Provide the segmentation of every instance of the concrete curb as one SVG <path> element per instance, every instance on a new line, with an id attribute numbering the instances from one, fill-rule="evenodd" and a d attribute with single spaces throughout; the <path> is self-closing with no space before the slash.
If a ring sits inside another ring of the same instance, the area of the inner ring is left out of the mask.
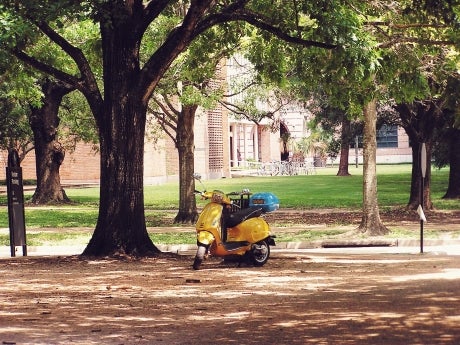
<path id="1" fill-rule="evenodd" d="M 279 242 L 271 250 L 278 251 L 285 251 L 308 250 L 322 251 L 333 250 L 336 252 L 347 252 L 355 250 L 378 253 L 381 252 L 416 252 L 420 244 L 420 240 L 408 239 L 400 239 L 378 240 L 372 239 L 370 240 L 332 240 L 305 242 Z M 61 256 L 80 255 L 84 250 L 87 245 L 76 245 L 72 246 L 27 246 L 27 252 L 28 256 Z M 460 255 L 460 240 L 440 239 L 426 239 L 423 246 L 429 251 L 443 251 L 444 248 L 454 255 Z M 183 244 L 174 245 L 157 245 L 158 249 L 164 252 L 183 253 L 194 252 L 197 245 Z M 0 258 L 5 258 L 10 257 L 10 246 L 0 246 Z M 16 256 L 22 256 L 22 247 L 16 247 Z"/>

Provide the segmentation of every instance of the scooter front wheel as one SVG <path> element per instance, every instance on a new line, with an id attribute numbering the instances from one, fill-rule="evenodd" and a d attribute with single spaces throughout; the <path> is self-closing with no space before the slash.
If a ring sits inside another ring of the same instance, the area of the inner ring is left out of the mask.
<path id="1" fill-rule="evenodd" d="M 259 267 L 264 265 L 267 262 L 270 255 L 270 247 L 267 241 L 263 240 L 256 243 L 252 246 L 251 255 L 252 253 L 252 258 L 254 265 Z"/>
<path id="2" fill-rule="evenodd" d="M 197 249 L 196 255 L 193 264 L 193 269 L 198 270 L 200 267 L 205 255 L 206 251 L 206 247 L 204 246 L 199 245 Z"/>

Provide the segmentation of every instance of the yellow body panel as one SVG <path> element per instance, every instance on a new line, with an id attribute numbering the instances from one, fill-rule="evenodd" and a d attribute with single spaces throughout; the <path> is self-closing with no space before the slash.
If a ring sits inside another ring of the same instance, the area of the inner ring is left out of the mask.
<path id="1" fill-rule="evenodd" d="M 238 249 L 237 250 L 227 251 L 223 245 L 224 244 L 220 241 L 216 241 L 211 245 L 210 249 L 210 253 L 215 256 L 219 256 L 220 257 L 228 255 L 244 255 L 251 247 L 251 245 L 246 246 Z"/>
<path id="2" fill-rule="evenodd" d="M 196 226 L 196 231 L 201 231 L 203 230 L 212 232 L 220 230 L 221 222 L 220 224 L 223 206 L 219 204 L 215 203 L 208 203 L 204 208 L 201 213 L 197 221 Z"/>
<path id="3" fill-rule="evenodd" d="M 227 230 L 227 241 L 247 241 L 253 243 L 260 241 L 266 238 L 270 235 L 270 231 L 269 226 L 264 219 L 258 217 L 254 218 L 251 218 L 241 223 L 234 227 Z"/>
<path id="4" fill-rule="evenodd" d="M 214 235 L 211 233 L 207 231 L 199 231 L 201 232 L 197 233 L 197 240 L 198 242 L 207 246 L 213 243 L 215 239 Z"/>
<path id="5" fill-rule="evenodd" d="M 200 215 L 196 224 L 197 237 L 197 241 L 207 246 L 210 245 L 210 250 L 211 254 L 216 256 L 237 255 L 242 255 L 251 249 L 252 244 L 269 237 L 270 233 L 269 226 L 264 219 L 259 217 L 251 218 L 243 222 L 232 228 L 227 228 L 227 242 L 235 242 L 246 241 L 251 244 L 234 250 L 226 250 L 222 241 L 221 234 L 221 219 L 223 207 L 220 203 L 211 202 L 205 206 Z"/>
<path id="6" fill-rule="evenodd" d="M 208 203 L 204 208 L 201 213 L 197 221 L 196 225 L 197 237 L 197 241 L 207 246 L 213 243 L 216 238 L 220 238 L 221 218 L 223 206 L 219 204 L 215 203 Z"/>

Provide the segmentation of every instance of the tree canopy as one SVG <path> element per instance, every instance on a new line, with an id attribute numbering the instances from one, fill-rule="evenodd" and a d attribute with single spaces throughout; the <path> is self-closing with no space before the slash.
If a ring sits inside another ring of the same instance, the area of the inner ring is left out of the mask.
<path id="1" fill-rule="evenodd" d="M 101 157 L 101 197 L 98 221 L 94 234 L 84 254 L 89 255 L 111 255 L 115 254 L 148 255 L 158 251 L 147 235 L 143 205 L 143 159 L 146 116 L 148 103 L 159 82 L 175 60 L 198 37 L 213 26 L 238 21 L 245 21 L 286 41 L 309 47 L 334 48 L 336 43 L 327 42 L 325 27 L 317 19 L 308 21 L 303 19 L 328 17 L 329 25 L 327 31 L 333 27 L 332 15 L 338 16 L 338 12 L 323 8 L 329 1 L 320 2 L 313 5 L 308 2 L 291 2 L 241 1 L 215 2 L 209 0 L 188 2 L 163 0 L 146 2 L 140 0 L 126 1 L 107 1 L 77 2 L 69 0 L 60 2 L 4 1 L 0 8 L 4 24 L 0 32 L 2 48 L 42 72 L 74 87 L 84 95 L 94 116 L 98 128 Z M 63 28 L 64 18 L 78 22 L 90 19 L 99 25 L 101 69 L 95 69 L 82 47 L 92 36 L 82 36 L 75 40 L 65 34 Z M 47 61 L 27 47 L 27 39 L 39 35 L 47 38 L 72 60 L 72 65 L 76 68 L 71 70 Z M 149 41 L 148 28 L 154 21 L 171 19 L 174 24 L 167 30 L 155 32 L 157 45 L 146 56 L 141 56 L 143 43 Z M 183 11 L 176 11 L 179 4 L 183 4 Z M 344 5 L 339 1 L 335 1 L 336 5 Z"/>
<path id="2" fill-rule="evenodd" d="M 21 2 L 6 0 L 0 5 L 2 25 L 0 29 L 0 44 L 3 50 L 50 77 L 75 87 L 86 99 L 98 129 L 101 157 L 101 188 L 99 216 L 94 234 L 84 255 L 147 255 L 159 252 L 147 235 L 143 205 L 143 161 L 145 128 L 148 103 L 162 79 L 177 59 L 202 35 L 217 25 L 224 28 L 231 22 L 246 22 L 254 28 L 251 33 L 255 43 L 251 59 L 260 71 L 281 82 L 286 75 L 293 75 L 300 80 L 310 80 L 313 87 L 320 88 L 334 101 L 333 105 L 347 109 L 350 114 L 356 114 L 380 97 L 395 78 L 401 78 L 398 48 L 404 45 L 409 47 L 430 42 L 456 42 L 458 35 L 456 13 L 458 6 L 448 2 L 439 8 L 438 1 L 376 1 L 366 2 L 354 0 L 287 1 L 241 0 L 216 2 L 210 0 L 172 1 L 112 0 L 80 1 L 66 0 L 57 2 L 25 0 Z M 49 40 L 49 44 L 59 49 L 68 62 L 62 65 L 28 44 L 38 38 Z M 79 28 L 80 23 L 89 22 L 98 30 L 80 31 L 75 35 L 66 31 L 66 26 L 73 22 Z M 88 54 L 85 45 L 95 42 L 99 54 Z M 422 87 L 409 94 L 414 98 Z M 438 33 L 440 26 L 443 30 L 441 38 Z"/>

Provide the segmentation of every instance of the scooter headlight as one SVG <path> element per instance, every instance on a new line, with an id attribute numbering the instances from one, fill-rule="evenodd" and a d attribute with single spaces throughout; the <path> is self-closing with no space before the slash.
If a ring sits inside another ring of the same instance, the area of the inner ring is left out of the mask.
<path id="1" fill-rule="evenodd" d="M 211 197 L 212 202 L 218 203 L 222 204 L 224 200 L 225 194 L 223 192 L 219 191 L 213 191 L 212 198 Z"/>

